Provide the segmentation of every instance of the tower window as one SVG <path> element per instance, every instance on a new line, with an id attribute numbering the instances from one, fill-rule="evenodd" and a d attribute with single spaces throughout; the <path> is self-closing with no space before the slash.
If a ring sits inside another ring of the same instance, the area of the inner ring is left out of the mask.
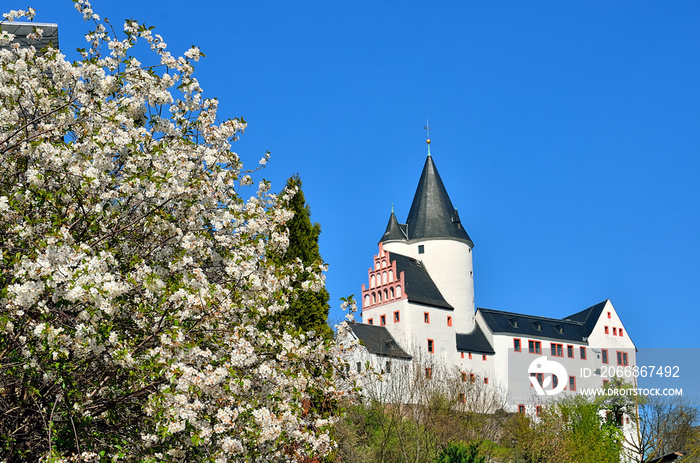
<path id="1" fill-rule="evenodd" d="M 424 252 L 424 245 L 419 245 L 418 248 L 418 252 L 419 254 L 423 254 Z"/>

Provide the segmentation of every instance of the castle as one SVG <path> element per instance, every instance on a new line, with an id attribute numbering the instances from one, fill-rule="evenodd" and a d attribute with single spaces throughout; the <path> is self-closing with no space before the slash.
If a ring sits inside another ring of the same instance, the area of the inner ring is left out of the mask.
<path id="1" fill-rule="evenodd" d="M 368 272 L 369 285 L 362 285 L 361 323 L 351 324 L 351 333 L 363 346 L 361 355 L 352 360 L 351 367 L 360 371 L 368 365 L 387 376 L 397 372 L 396 364 L 412 365 L 430 378 L 433 365 L 444 365 L 464 381 L 479 382 L 484 388 L 499 387 L 507 392 L 506 411 L 537 414 L 543 402 L 549 399 L 602 388 L 612 377 L 636 363 L 636 348 L 612 303 L 607 300 L 559 319 L 475 307 L 472 258 L 474 245 L 449 197 L 430 152 L 428 139 L 428 155 L 405 223 L 399 223 L 392 209 L 387 226 L 378 244 L 378 251 Z"/>

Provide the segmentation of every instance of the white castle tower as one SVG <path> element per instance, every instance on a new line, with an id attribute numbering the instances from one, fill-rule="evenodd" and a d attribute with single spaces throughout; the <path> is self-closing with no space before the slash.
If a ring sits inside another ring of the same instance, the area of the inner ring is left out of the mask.
<path id="1" fill-rule="evenodd" d="M 430 140 L 428 139 L 428 154 L 406 222 L 400 225 L 392 209 L 386 230 L 379 243 L 379 252 L 374 259 L 374 267 L 369 270 L 369 287 L 363 286 L 362 323 L 386 326 L 392 335 L 406 346 L 415 344 L 433 354 L 438 354 L 450 361 L 455 353 L 455 333 L 470 333 L 474 328 L 474 295 L 472 254 L 473 242 L 462 225 L 457 211 L 453 206 L 430 153 Z"/>

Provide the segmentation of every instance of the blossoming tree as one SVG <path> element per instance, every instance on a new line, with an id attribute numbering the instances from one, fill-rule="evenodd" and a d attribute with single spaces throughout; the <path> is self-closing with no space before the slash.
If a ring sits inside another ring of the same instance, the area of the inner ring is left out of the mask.
<path id="1" fill-rule="evenodd" d="M 272 256 L 285 251 L 288 241 L 285 223 L 292 217 L 286 205 L 293 192 L 275 196 L 263 180 L 257 188 L 230 145 L 246 126 L 242 118 L 217 122 L 217 101 L 205 98 L 192 71 L 202 52 L 193 47 L 180 58 L 170 55 L 162 38 L 143 25 L 128 20 L 119 35 L 95 14 L 87 0 L 74 0 L 75 6 L 94 27 L 80 61 L 70 62 L 56 49 L 38 50 L 13 44 L 14 37 L 3 31 L 0 44 L 10 46 L 0 51 L 0 460 L 152 461 L 311 461 L 334 450 L 331 434 L 335 407 L 308 407 L 321 398 L 331 404 L 336 394 L 337 345 L 327 340 L 289 335 L 270 315 L 288 308 L 292 284 L 300 273 L 300 263 L 274 264 Z M 321 269 L 316 267 L 301 284 L 306 288 L 323 288 Z M 148 44 L 152 63 L 142 64 L 132 55 L 138 43 Z M 31 10 L 6 13 L 5 21 L 33 15 Z M 241 193 L 247 188 L 253 195 L 245 201 Z"/>

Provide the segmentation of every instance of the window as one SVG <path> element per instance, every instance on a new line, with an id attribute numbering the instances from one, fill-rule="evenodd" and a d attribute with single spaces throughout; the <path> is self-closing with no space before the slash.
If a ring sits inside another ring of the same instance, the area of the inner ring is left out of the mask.
<path id="1" fill-rule="evenodd" d="M 376 302 L 376 294 L 374 293 L 372 293 L 372 304 L 375 304 Z"/>
<path id="2" fill-rule="evenodd" d="M 462 382 L 466 382 L 467 380 L 467 376 L 466 372 L 462 372 L 461 374 L 461 378 Z"/>
<path id="3" fill-rule="evenodd" d="M 361 362 L 357 362 L 356 364 L 356 368 L 358 373 L 361 373 Z"/>
<path id="4" fill-rule="evenodd" d="M 400 320 L 400 315 L 399 311 L 396 311 L 393 313 L 394 317 L 394 322 L 399 322 Z"/>
<path id="5" fill-rule="evenodd" d="M 469 353 L 468 355 L 468 359 L 470 359 L 471 361 L 472 357 L 472 353 Z"/>
<path id="6" fill-rule="evenodd" d="M 418 248 L 418 252 L 419 254 L 423 254 L 424 252 L 424 245 L 419 245 Z"/>
<path id="7" fill-rule="evenodd" d="M 394 288 L 390 288 L 390 297 L 392 300 L 395 296 Z"/>
<path id="8" fill-rule="evenodd" d="M 541 352 L 541 343 L 542 342 L 538 341 L 529 340 L 528 343 L 529 353 L 531 353 L 540 354 Z"/>
<path id="9" fill-rule="evenodd" d="M 370 279 L 370 288 L 374 288 L 375 286 L 375 277 L 373 274 Z"/>
<path id="10" fill-rule="evenodd" d="M 618 351 L 617 354 L 617 364 L 621 366 L 628 366 L 628 353 Z"/>
<path id="11" fill-rule="evenodd" d="M 607 326 L 604 327 L 604 332 L 605 334 L 609 334 L 609 327 Z"/>
<path id="12" fill-rule="evenodd" d="M 400 298 L 402 294 L 402 291 L 401 286 L 397 286 L 396 289 L 396 297 Z"/>
<path id="13" fill-rule="evenodd" d="M 430 323 L 430 316 L 428 312 L 424 312 L 424 322 L 426 323 Z"/>
<path id="14" fill-rule="evenodd" d="M 394 281 L 393 270 L 389 270 L 388 276 L 389 280 L 389 282 L 393 282 Z"/>
<path id="15" fill-rule="evenodd" d="M 581 346 L 580 349 L 580 358 L 583 360 L 587 359 L 586 348 L 585 346 Z"/>
<path id="16" fill-rule="evenodd" d="M 365 295 L 364 301 L 364 305 L 367 306 L 371 305 L 370 304 L 370 297 L 369 295 Z"/>
<path id="17" fill-rule="evenodd" d="M 607 313 L 607 318 L 610 319 L 611 319 L 611 313 L 609 310 Z"/>
<path id="18" fill-rule="evenodd" d="M 538 406 L 534 407 L 536 408 L 536 416 L 540 417 L 542 412 L 542 407 L 538 405 Z"/>
<path id="19" fill-rule="evenodd" d="M 609 382 L 608 380 L 603 380 L 603 387 L 606 388 L 608 386 Z"/>
<path id="20" fill-rule="evenodd" d="M 531 378 L 532 377 L 535 377 L 540 385 L 542 385 L 544 380 L 543 373 L 530 373 Z M 531 385 L 532 387 L 532 382 Z"/>
<path id="21" fill-rule="evenodd" d="M 386 284 L 387 282 L 387 273 L 386 271 L 382 273 L 382 284 Z"/>
<path id="22" fill-rule="evenodd" d="M 619 328 L 619 336 L 623 336 L 623 329 L 621 328 Z"/>
<path id="23" fill-rule="evenodd" d="M 461 357 L 463 360 L 464 356 L 464 352 L 461 352 Z"/>
<path id="24" fill-rule="evenodd" d="M 525 406 L 523 404 L 519 404 L 518 407 L 518 413 L 524 414 L 525 412 Z"/>
<path id="25" fill-rule="evenodd" d="M 432 377 L 432 368 L 428 367 L 426 367 L 425 370 L 425 378 L 427 379 L 431 379 Z"/>
<path id="26" fill-rule="evenodd" d="M 482 355 L 482 360 L 485 361 L 487 360 L 487 356 L 486 355 Z"/>
<path id="27" fill-rule="evenodd" d="M 381 315 L 380 318 L 380 324 L 381 326 L 385 326 L 386 324 L 386 315 Z"/>
<path id="28" fill-rule="evenodd" d="M 484 384 L 489 384 L 489 380 L 488 377 L 485 377 L 484 380 Z"/>
<path id="29" fill-rule="evenodd" d="M 574 346 L 572 345 L 567 345 L 567 357 L 570 358 L 574 358 Z"/>
<path id="30" fill-rule="evenodd" d="M 447 326 L 450 327 L 452 326 L 452 318 L 451 316 L 447 316 Z"/>
<path id="31" fill-rule="evenodd" d="M 617 333 L 617 328 L 615 327 L 613 327 L 613 335 L 615 335 L 616 337 Z"/>
<path id="32" fill-rule="evenodd" d="M 513 341 L 514 349 L 515 352 L 521 352 L 521 341 L 519 338 L 515 338 Z"/>
<path id="33" fill-rule="evenodd" d="M 463 393 L 459 393 L 458 398 L 459 403 L 465 403 L 466 399 L 465 398 L 465 394 Z"/>
<path id="34" fill-rule="evenodd" d="M 373 318 L 369 318 L 367 323 L 370 325 L 373 325 Z"/>
<path id="35" fill-rule="evenodd" d="M 387 374 L 390 374 L 391 372 L 391 361 L 386 361 L 386 365 L 385 370 Z"/>
<path id="36" fill-rule="evenodd" d="M 470 373 L 469 376 L 470 382 L 473 383 L 475 382 L 475 375 L 474 373 Z"/>
<path id="37" fill-rule="evenodd" d="M 428 351 L 430 353 L 434 353 L 434 342 L 432 339 L 428 339 L 427 341 Z"/>
<path id="38" fill-rule="evenodd" d="M 575 391 L 576 389 L 576 377 L 574 376 L 569 376 L 569 390 L 571 391 Z"/>
<path id="39" fill-rule="evenodd" d="M 552 356 L 563 357 L 563 344 L 551 343 L 551 354 Z"/>
<path id="40" fill-rule="evenodd" d="M 554 374 L 552 374 L 552 386 L 553 388 L 557 388 L 558 386 L 558 377 Z"/>
<path id="41" fill-rule="evenodd" d="M 607 364 L 608 362 L 608 350 L 606 349 L 602 349 L 601 351 L 602 359 L 602 363 Z"/>

